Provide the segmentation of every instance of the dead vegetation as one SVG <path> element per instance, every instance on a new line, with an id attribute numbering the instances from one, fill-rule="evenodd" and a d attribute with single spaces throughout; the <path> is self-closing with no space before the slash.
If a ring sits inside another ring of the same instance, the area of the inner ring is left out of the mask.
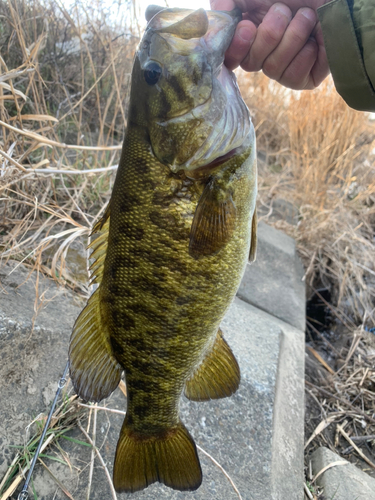
<path id="1" fill-rule="evenodd" d="M 86 238 L 94 221 L 103 211 L 110 195 L 126 122 L 126 95 L 133 54 L 139 35 L 133 2 L 114 3 L 110 12 L 105 5 L 64 7 L 60 0 L 42 1 L 0 0 L 0 245 L 3 260 L 17 259 L 87 294 L 88 288 L 69 268 L 69 248 L 76 238 Z M 375 433 L 375 355 L 372 329 L 375 324 L 375 158 L 374 123 L 367 114 L 350 110 L 336 93 L 330 79 L 314 92 L 295 93 L 286 90 L 259 74 L 239 76 L 241 90 L 251 110 L 256 129 L 260 161 L 258 206 L 262 219 L 285 231 L 295 238 L 306 269 L 306 281 L 309 296 L 322 289 L 329 290 L 332 325 L 321 325 L 310 318 L 309 357 L 315 364 L 307 376 L 308 406 L 306 428 L 307 454 L 322 443 L 346 457 L 360 457 L 360 451 L 375 465 L 373 445 Z"/>
<path id="2" fill-rule="evenodd" d="M 374 326 L 375 282 L 375 252 L 374 241 L 375 219 L 375 123 L 370 121 L 368 115 L 349 108 L 335 91 L 331 80 L 327 80 L 320 88 L 312 92 L 297 93 L 288 91 L 275 84 L 270 83 L 261 73 L 240 78 L 241 88 L 249 106 L 253 111 L 258 140 L 258 148 L 265 159 L 260 165 L 259 205 L 265 221 L 272 220 L 274 207 L 280 199 L 289 203 L 295 220 L 280 220 L 272 222 L 295 238 L 306 268 L 306 280 L 310 294 L 313 288 L 325 287 L 330 290 L 333 304 L 343 318 L 348 315 L 353 323 Z"/>
<path id="3" fill-rule="evenodd" d="M 261 74 L 240 76 L 241 89 L 254 116 L 260 155 L 260 185 L 259 208 L 264 220 L 287 232 L 296 239 L 299 252 L 305 264 L 308 298 L 315 297 L 327 312 L 322 324 L 316 318 L 307 317 L 306 418 L 306 498 L 315 499 L 320 497 L 320 492 L 309 472 L 309 455 L 319 446 L 326 446 L 374 475 L 375 469 L 375 338 L 374 334 L 375 314 L 375 123 L 369 119 L 369 115 L 349 109 L 335 91 L 331 80 L 327 80 L 317 91 L 301 93 L 290 92 L 269 81 Z M 330 298 L 329 302 L 324 296 L 323 290 Z"/>
<path id="4" fill-rule="evenodd" d="M 109 197 L 126 124 L 126 97 L 134 49 L 138 40 L 138 31 L 133 2 L 115 2 L 110 6 L 77 4 L 68 10 L 58 1 L 0 1 L 0 131 L 0 185 L 1 197 L 0 242 L 3 260 L 12 257 L 40 267 L 43 271 L 76 285 L 66 273 L 64 261 L 70 244 L 77 238 L 87 235 L 94 219 L 102 209 Z M 53 245 L 54 252 L 44 252 Z"/>
<path id="5" fill-rule="evenodd" d="M 319 446 L 327 447 L 347 460 L 357 465 L 373 477 L 375 477 L 375 343 L 374 334 L 360 328 L 353 331 L 346 331 L 344 346 L 340 349 L 332 349 L 328 346 L 323 350 L 319 344 L 314 348 L 309 345 L 308 350 L 312 356 L 307 357 L 306 384 L 306 414 L 305 425 L 306 481 L 313 499 L 320 498 L 315 482 L 316 478 L 311 475 L 309 455 Z M 327 363 L 324 358 L 329 359 Z"/>
<path id="6" fill-rule="evenodd" d="M 67 437 L 66 433 L 75 428 L 86 412 L 76 402 L 77 396 L 64 394 L 61 403 L 54 413 L 52 417 L 50 425 L 46 434 L 46 438 L 41 448 L 41 452 L 39 462 L 51 473 L 42 459 L 47 458 L 61 462 L 69 466 L 68 458 L 59 445 L 59 440 Z M 40 436 L 47 416 L 40 414 L 28 427 L 27 432 L 35 423 L 37 431 L 31 437 L 27 436 L 24 446 L 19 446 L 19 450 L 0 483 L 0 500 L 8 500 L 24 481 L 35 451 L 38 445 Z M 51 446 L 58 450 L 60 457 L 57 457 L 55 453 L 51 453 Z M 72 498 L 66 488 L 60 484 L 64 492 L 68 498 Z"/>

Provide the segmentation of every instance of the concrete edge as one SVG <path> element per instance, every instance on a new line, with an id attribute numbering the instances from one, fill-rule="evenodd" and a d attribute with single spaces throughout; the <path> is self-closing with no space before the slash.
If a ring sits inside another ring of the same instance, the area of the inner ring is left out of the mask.
<path id="1" fill-rule="evenodd" d="M 295 329 L 284 323 L 281 327 L 282 331 L 280 345 L 280 351 L 274 407 L 272 453 L 272 500 L 302 500 L 304 496 L 303 488 L 304 452 L 304 346 L 305 335 L 303 331 Z M 295 484 L 294 490 L 290 487 L 293 480 Z M 293 496 L 289 496 L 293 490 Z M 300 373 L 300 377 L 295 376 Z"/>

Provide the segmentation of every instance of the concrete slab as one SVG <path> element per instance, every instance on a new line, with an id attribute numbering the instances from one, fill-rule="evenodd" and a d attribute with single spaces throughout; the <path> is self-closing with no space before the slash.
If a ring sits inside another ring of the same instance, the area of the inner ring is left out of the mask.
<path id="1" fill-rule="evenodd" d="M 225 335 L 239 362 L 242 374 L 241 388 L 232 398 L 204 403 L 194 403 L 183 399 L 181 403 L 181 417 L 199 446 L 216 459 L 230 475 L 245 500 L 301 500 L 303 483 L 304 333 L 236 298 L 222 324 Z M 0 350 L 2 358 L 0 369 L 0 478 L 15 454 L 14 449 L 9 446 L 23 444 L 26 427 L 39 412 L 45 410 L 46 386 L 56 383 L 65 365 L 70 328 L 80 309 L 71 293 L 59 290 L 54 283 L 41 281 L 40 287 L 49 287 L 46 298 L 56 295 L 55 299 L 47 303 L 36 320 L 34 330 L 31 334 L 31 321 L 35 294 L 32 281 L 27 283 L 28 294 L 24 287 L 16 288 L 28 272 L 20 268 L 8 278 L 3 277 L 2 282 L 8 295 L 1 295 L 0 306 L 1 317 Z M 204 478 L 202 486 L 194 493 L 175 492 L 156 483 L 143 492 L 127 496 L 133 499 L 149 500 L 161 497 L 167 500 L 200 499 L 230 500 L 238 497 L 227 480 L 213 462 L 200 452 Z M 90 460 L 90 448 L 63 441 L 61 445 L 68 452 L 74 467 L 72 471 L 61 464 L 45 459 L 53 472 L 67 488 L 76 500 L 86 499 L 88 469 L 86 465 Z M 98 418 L 98 446 L 104 445 L 101 451 L 108 468 L 112 471 L 116 443 L 122 422 L 122 416 L 101 411 Z M 37 469 L 34 478 L 36 491 L 40 500 L 66 498 L 56 486 L 43 469 Z M 96 462 L 90 499 L 112 498 L 102 469 Z M 124 410 L 127 402 L 118 389 L 104 404 Z M 78 429 L 70 434 L 84 440 Z"/>
<path id="2" fill-rule="evenodd" d="M 316 450 L 311 456 L 312 466 L 312 471 L 314 475 L 318 474 L 322 469 L 336 462 L 342 463 L 331 467 L 321 474 L 317 479 L 317 484 L 324 489 L 324 498 L 331 500 L 375 500 L 375 480 L 354 465 L 348 462 L 327 448 L 321 447 Z"/>
<path id="3" fill-rule="evenodd" d="M 304 268 L 296 252 L 295 241 L 284 233 L 263 223 L 258 224 L 258 249 L 256 262 L 248 265 L 237 295 L 243 300 L 257 307 L 303 331 L 305 330 L 305 309 L 306 305 L 305 290 L 305 284 L 302 280 L 304 273 Z"/>
<path id="4" fill-rule="evenodd" d="M 26 426 L 52 401 L 58 380 L 61 375 L 67 360 L 67 344 L 73 324 L 83 304 L 79 297 L 64 289 L 57 287 L 55 283 L 33 273 L 29 280 L 29 271 L 16 263 L 1 266 L 0 273 L 0 407 L 0 478 L 16 451 L 8 445 L 23 444 Z M 35 300 L 37 283 L 42 302 Z M 34 322 L 35 312 L 38 308 L 38 314 Z"/>

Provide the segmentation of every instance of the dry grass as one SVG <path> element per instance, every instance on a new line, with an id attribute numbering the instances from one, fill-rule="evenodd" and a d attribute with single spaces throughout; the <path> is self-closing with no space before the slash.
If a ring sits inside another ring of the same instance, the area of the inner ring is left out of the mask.
<path id="1" fill-rule="evenodd" d="M 60 2 L 36 0 L 29 2 L 0 0 L 0 15 L 4 16 L 0 36 L 1 55 L 0 64 L 0 136 L 1 242 L 3 258 L 23 259 L 69 284 L 77 285 L 65 268 L 65 260 L 70 244 L 78 237 L 87 236 L 89 229 L 109 198 L 125 126 L 127 86 L 138 32 L 129 9 L 137 10 L 129 3 L 124 16 L 108 15 L 103 6 L 64 8 Z M 374 325 L 375 279 L 374 227 L 375 223 L 374 138 L 374 126 L 365 114 L 349 109 L 335 92 L 330 80 L 314 92 L 293 93 L 271 82 L 260 73 L 240 77 L 242 91 L 252 112 L 257 131 L 258 147 L 265 160 L 261 162 L 259 205 L 264 218 L 295 237 L 307 269 L 306 282 L 311 289 L 323 286 L 331 290 L 332 304 L 355 324 Z M 273 207 L 281 200 L 288 202 L 296 214 L 294 223 L 290 219 L 273 221 Z"/>
<path id="2" fill-rule="evenodd" d="M 265 158 L 260 167 L 260 190 L 259 205 L 265 219 L 272 221 L 272 214 L 275 202 L 282 200 L 289 202 L 296 215 L 295 220 L 280 220 L 274 224 L 296 238 L 298 248 L 307 269 L 306 282 L 311 289 L 323 286 L 330 289 L 333 303 L 343 318 L 348 315 L 354 324 L 367 323 L 371 328 L 375 323 L 374 309 L 375 299 L 375 157 L 373 153 L 375 146 L 375 123 L 369 120 L 368 115 L 350 109 L 335 91 L 331 81 L 327 80 L 320 88 L 312 92 L 296 93 L 288 91 L 268 81 L 262 74 L 241 76 L 240 85 L 249 106 L 253 111 L 258 140 L 258 148 Z"/>
<path id="3" fill-rule="evenodd" d="M 77 395 L 69 396 L 65 393 L 59 406 L 54 413 L 41 450 L 39 461 L 49 470 L 41 458 L 43 457 L 55 459 L 66 465 L 70 465 L 67 455 L 62 453 L 57 441 L 65 436 L 68 431 L 74 429 L 87 412 L 82 412 L 82 408 L 76 403 Z M 36 432 L 31 436 L 26 437 L 24 446 L 20 446 L 19 450 L 0 483 L 0 500 L 6 500 L 11 497 L 24 480 L 29 468 L 40 438 L 40 434 L 48 415 L 40 414 L 34 421 L 30 423 L 27 429 L 27 435 L 34 424 L 36 424 Z M 53 455 L 48 455 L 53 445 L 57 447 L 60 453 L 61 458 L 57 458 Z M 60 483 L 59 485 L 66 495 L 70 498 L 72 498 L 68 491 Z"/>
<path id="4" fill-rule="evenodd" d="M 138 30 L 132 2 L 113 3 L 111 9 L 100 4 L 72 6 L 68 11 L 60 1 L 38 0 L 27 2 L 16 0 L 0 0 L 0 45 L 1 49 L 0 66 L 0 242 L 3 260 L 12 257 L 40 267 L 45 272 L 72 284 L 66 272 L 64 262 L 69 246 L 76 238 L 87 235 L 95 217 L 109 198 L 113 182 L 113 171 L 118 162 L 126 121 L 126 97 L 134 49 L 138 40 Z M 53 245 L 54 251 L 44 252 Z"/>
<path id="5" fill-rule="evenodd" d="M 263 219 L 293 236 L 305 265 L 308 296 L 319 295 L 318 289 L 328 289 L 332 300 L 324 305 L 330 309 L 333 325 L 321 325 L 308 321 L 310 338 L 308 349 L 306 381 L 306 473 L 305 498 L 314 499 L 323 498 L 314 478 L 310 476 L 309 456 L 319 446 L 326 446 L 374 475 L 375 459 L 375 338 L 373 333 L 364 331 L 375 326 L 375 154 L 375 123 L 370 121 L 368 115 L 349 109 L 335 91 L 330 79 L 314 92 L 296 93 L 288 91 L 266 79 L 262 74 L 240 75 L 240 87 L 253 114 L 260 155 L 259 196 L 258 207 Z"/>
<path id="6" fill-rule="evenodd" d="M 104 209 L 110 195 L 126 123 L 126 97 L 133 53 L 139 36 L 134 3 L 128 0 L 124 10 L 120 0 L 111 7 L 112 17 L 101 3 L 65 8 L 60 0 L 0 0 L 0 245 L 3 260 L 16 259 L 84 292 L 88 287 L 66 268 L 69 246 L 78 238 L 86 238 L 94 221 Z M 324 347 L 314 344 L 311 351 L 325 376 L 309 380 L 308 390 L 318 409 L 318 416 L 309 430 L 308 453 L 319 444 L 325 444 L 346 456 L 357 451 L 349 447 L 348 436 L 358 448 L 374 439 L 375 431 L 375 358 L 371 335 L 364 332 L 363 327 L 372 328 L 375 323 L 375 185 L 374 124 L 367 115 L 349 109 L 335 92 L 330 79 L 314 92 L 296 93 L 286 90 L 259 74 L 240 76 L 242 92 L 251 110 L 257 133 L 258 148 L 261 157 L 259 183 L 259 208 L 262 218 L 294 237 L 306 267 L 306 282 L 310 291 L 322 287 L 330 290 L 332 312 L 349 330 L 349 344 L 340 348 L 333 346 L 321 335 Z M 375 464 L 370 447 L 365 454 Z"/>
<path id="7" fill-rule="evenodd" d="M 319 375 L 308 370 L 306 385 L 308 408 L 314 407 L 313 411 L 308 411 L 306 422 L 306 446 L 307 478 L 309 482 L 313 482 L 309 468 L 309 455 L 319 446 L 327 447 L 347 460 L 353 462 L 374 477 L 375 472 L 375 342 L 374 334 L 359 328 L 347 336 L 349 342 L 330 358 L 330 364 L 320 359 L 320 355 L 313 348 L 309 349 L 321 364 L 318 370 Z"/>

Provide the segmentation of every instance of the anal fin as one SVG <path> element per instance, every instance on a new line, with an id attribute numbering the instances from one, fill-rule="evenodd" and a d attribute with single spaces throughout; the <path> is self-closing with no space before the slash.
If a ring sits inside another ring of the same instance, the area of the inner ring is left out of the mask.
<path id="1" fill-rule="evenodd" d="M 74 326 L 70 341 L 69 351 L 70 373 L 73 385 L 78 395 L 84 400 L 97 402 L 109 396 L 116 388 L 120 381 L 122 370 L 121 366 L 117 362 L 113 355 L 108 333 L 105 325 L 101 318 L 99 299 L 99 289 L 97 289 L 89 299 L 87 304 L 79 316 Z"/>
<path id="2" fill-rule="evenodd" d="M 240 381 L 240 370 L 237 362 L 230 348 L 223 337 L 221 329 L 219 329 L 214 345 L 212 349 L 192 376 L 187 382 L 185 388 L 185 394 L 188 399 L 195 401 L 201 401 L 213 399 L 218 399 L 230 396 L 238 389 Z"/>

